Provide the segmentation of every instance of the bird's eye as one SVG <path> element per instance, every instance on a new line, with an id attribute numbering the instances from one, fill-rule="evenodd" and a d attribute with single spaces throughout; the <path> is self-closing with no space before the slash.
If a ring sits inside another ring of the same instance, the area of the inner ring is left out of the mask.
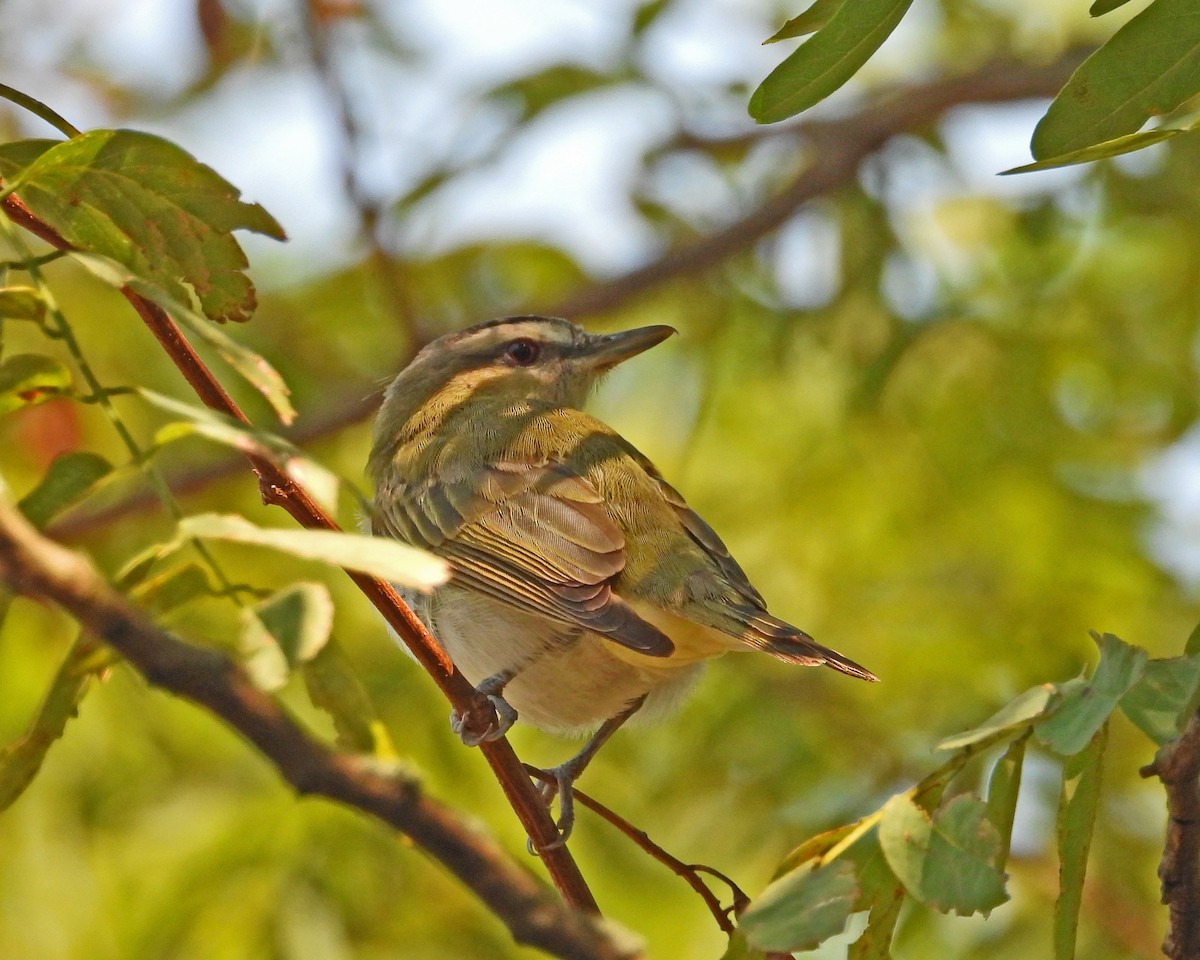
<path id="1" fill-rule="evenodd" d="M 534 341 L 527 338 L 520 338 L 509 343 L 505 349 L 505 357 L 511 362 L 519 366 L 530 366 L 538 360 L 540 353 L 540 346 Z"/>

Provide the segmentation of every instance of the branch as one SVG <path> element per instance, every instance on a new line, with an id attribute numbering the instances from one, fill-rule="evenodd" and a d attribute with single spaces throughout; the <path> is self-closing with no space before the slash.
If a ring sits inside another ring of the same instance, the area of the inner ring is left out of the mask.
<path id="1" fill-rule="evenodd" d="M 786 129 L 809 144 L 810 160 L 803 170 L 777 194 L 736 222 L 663 255 L 659 259 L 583 291 L 541 312 L 570 317 L 614 311 L 642 292 L 666 282 L 705 271 L 746 248 L 786 223 L 801 205 L 847 184 L 856 176 L 860 164 L 894 136 L 929 125 L 950 108 L 970 103 L 985 103 L 1053 96 L 1090 51 L 1071 50 L 1050 65 L 1034 66 L 1017 61 L 994 61 L 969 74 L 945 77 L 885 94 L 869 106 L 838 120 L 801 123 Z M 726 141 L 714 141 L 719 149 Z"/>
<path id="2" fill-rule="evenodd" d="M 503 738 L 479 746 L 532 843 L 566 902 L 577 909 L 599 912 L 594 897 L 557 830 L 548 809 L 522 767 L 510 744 Z M 458 712 L 480 714 L 488 701 L 481 702 L 469 682 L 453 665 L 424 626 L 387 581 L 347 571 L 349 576 L 381 613 Z M 189 344 L 176 324 L 162 308 L 125 287 L 123 293 L 205 405 L 245 423 L 250 422 Z M 264 502 L 281 506 L 304 528 L 339 530 L 337 523 L 324 511 L 310 493 L 268 458 L 250 452 L 246 455 L 258 479 Z M 0 207 L 12 220 L 59 249 L 70 249 L 70 245 L 52 228 L 37 218 L 14 194 L 0 200 Z"/>
<path id="3" fill-rule="evenodd" d="M 625 960 L 637 955 L 592 916 L 565 907 L 526 870 L 517 866 L 491 839 L 465 824 L 456 812 L 424 794 L 417 781 L 378 773 L 353 755 L 335 753 L 311 737 L 276 701 L 253 685 L 243 671 L 221 653 L 186 644 L 164 631 L 112 589 L 85 558 L 41 536 L 8 502 L 0 501 L 0 579 L 22 595 L 59 604 L 89 632 L 112 646 L 152 684 L 206 708 L 234 728 L 275 765 L 282 777 L 302 795 L 320 795 L 369 814 L 403 832 L 457 876 L 507 925 L 515 940 L 561 957 Z"/>
<path id="4" fill-rule="evenodd" d="M 1168 822 L 1164 852 L 1158 871 L 1162 886 L 1162 901 L 1169 909 L 1169 929 L 1162 948 L 1165 955 L 1173 960 L 1198 960 L 1200 956 L 1200 712 L 1192 716 L 1182 734 L 1162 747 L 1151 764 L 1141 770 L 1144 777 L 1156 775 L 1163 784 L 1167 797 Z"/>

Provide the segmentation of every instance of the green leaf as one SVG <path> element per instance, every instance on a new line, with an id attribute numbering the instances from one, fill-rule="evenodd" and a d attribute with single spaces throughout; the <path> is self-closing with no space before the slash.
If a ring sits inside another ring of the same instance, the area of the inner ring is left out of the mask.
<path id="1" fill-rule="evenodd" d="M 1162 142 L 1182 133 L 1193 132 L 1191 128 L 1170 128 L 1130 134 L 1067 153 L 1006 170 L 1000 172 L 1001 176 L 1031 172 L 1079 164 L 1122 155 Z"/>
<path id="2" fill-rule="evenodd" d="M 870 910 L 866 927 L 861 934 L 848 949 L 847 960 L 891 960 L 891 946 L 901 910 L 906 898 L 904 888 L 897 883 L 888 893 L 875 901 Z"/>
<path id="3" fill-rule="evenodd" d="M 31 354 L 17 354 L 0 361 L 0 414 L 8 413 L 26 406 L 32 406 L 69 392 L 72 381 L 71 374 L 61 362 L 46 356 Z"/>
<path id="4" fill-rule="evenodd" d="M 760 950 L 752 948 L 748 943 L 744 933 L 739 929 L 735 929 L 729 940 L 726 950 L 719 960 L 766 960 L 766 953 Z"/>
<path id="5" fill-rule="evenodd" d="M 810 7 L 797 16 L 788 20 L 783 27 L 763 43 L 768 44 L 787 39 L 805 36 L 823 28 L 845 0 L 814 0 Z"/>
<path id="6" fill-rule="evenodd" d="M 276 593 L 254 606 L 243 611 L 240 649 L 246 670 L 261 689 L 272 691 L 281 688 L 298 665 L 309 661 L 318 654 L 329 639 L 333 621 L 333 603 L 327 589 L 319 583 L 297 583 Z"/>
<path id="7" fill-rule="evenodd" d="M 1094 0 L 1089 10 L 1090 17 L 1099 17 L 1126 4 L 1130 0 Z"/>
<path id="8" fill-rule="evenodd" d="M 953 912 L 963 915 L 989 911 L 1007 900 L 1004 875 L 998 868 L 1001 845 L 999 834 L 987 817 L 987 807 L 976 796 L 960 795 L 941 807 L 931 816 L 906 795 L 897 795 L 885 805 L 879 829 L 879 841 L 888 863 L 911 896 L 930 907 L 944 913 Z"/>
<path id="9" fill-rule="evenodd" d="M 1155 0 L 1083 63 L 1066 84 L 1035 129 L 1031 145 L 1032 155 L 1039 160 L 1056 157 L 1138 131 L 1150 117 L 1166 114 L 1200 91 L 1200 8 L 1194 0 Z"/>
<path id="10" fill-rule="evenodd" d="M 857 72 L 896 27 L 913 0 L 844 0 L 830 20 L 771 73 L 755 91 L 749 103 L 749 114 L 760 123 L 776 122 L 802 112 L 838 89 Z"/>
<path id="11" fill-rule="evenodd" d="M 177 608 L 198 597 L 211 595 L 213 591 L 205 570 L 197 564 L 186 563 L 171 568 L 158 574 L 140 579 L 129 594 L 152 613 L 163 614 Z"/>
<path id="12" fill-rule="evenodd" d="M 853 865 L 843 860 L 826 866 L 801 868 L 770 884 L 741 916 L 739 926 L 751 946 L 768 951 L 796 951 L 813 949 L 825 940 L 842 932 L 853 909 L 858 893 Z"/>
<path id="13" fill-rule="evenodd" d="M 206 317 L 220 322 L 247 320 L 256 306 L 255 289 L 245 274 L 246 258 L 231 231 L 245 228 L 281 240 L 285 238 L 281 227 L 260 205 L 241 202 L 237 189 L 172 142 L 149 134 L 125 130 L 95 130 L 65 141 L 31 140 L 0 145 L 0 173 L 36 215 L 58 231 L 73 246 L 109 257 L 167 292 L 174 299 L 189 303 L 193 293 Z"/>
<path id="14" fill-rule="evenodd" d="M 359 753 L 369 753 L 380 759 L 394 760 L 397 753 L 368 693 L 352 664 L 335 638 L 331 638 L 303 667 L 302 672 L 312 705 L 327 713 L 333 719 L 339 747 Z"/>
<path id="15" fill-rule="evenodd" d="M 1020 789 L 1025 751 L 1029 735 L 1025 735 L 1011 744 L 995 765 L 989 779 L 986 804 L 988 818 L 999 834 L 1001 846 L 997 864 L 1005 864 L 1009 854 L 1017 801 Z"/>
<path id="16" fill-rule="evenodd" d="M 1121 699 L 1120 706 L 1129 719 L 1160 747 L 1182 731 L 1181 715 L 1192 713 L 1190 705 L 1200 689 L 1200 657 L 1194 656 L 1166 659 L 1153 659 L 1148 662 L 1142 676 Z"/>
<path id="17" fill-rule="evenodd" d="M 1102 761 L 1107 741 L 1108 725 L 1102 724 L 1085 748 L 1065 761 L 1059 807 L 1057 838 L 1060 863 L 1060 893 L 1056 904 L 1054 920 L 1055 960 L 1073 960 L 1087 861 L 1099 803 Z"/>
<path id="18" fill-rule="evenodd" d="M 1100 648 L 1100 661 L 1092 677 L 1088 681 L 1062 685 L 1062 702 L 1055 713 L 1036 727 L 1037 738 L 1050 749 L 1063 756 L 1069 756 L 1083 749 L 1116 708 L 1125 694 L 1143 674 L 1147 660 L 1147 651 L 1125 643 L 1110 633 L 1096 638 Z"/>
<path id="19" fill-rule="evenodd" d="M 955 750 L 974 745 L 994 743 L 1030 726 L 1053 711 L 1057 705 L 1057 690 L 1053 684 L 1043 684 L 1026 691 L 1007 704 L 980 726 L 942 740 L 937 746 L 937 750 Z"/>
<path id="20" fill-rule="evenodd" d="M 449 568 L 445 561 L 429 553 L 386 538 L 322 530 L 290 530 L 258 527 L 237 515 L 203 514 L 183 518 L 178 525 L 176 547 L 193 538 L 221 540 L 271 548 L 300 558 L 320 561 L 422 590 L 428 590 L 445 582 L 449 577 Z"/>
<path id="21" fill-rule="evenodd" d="M 37 713 L 26 732 L 18 739 L 0 750 L 0 810 L 7 809 L 28 787 L 40 769 L 49 750 L 62 735 L 69 720 L 74 716 L 94 674 L 109 663 L 107 656 L 97 656 L 102 650 L 101 643 L 81 633 L 74 642 L 55 675 Z"/>
<path id="22" fill-rule="evenodd" d="M 590 91 L 612 85 L 622 79 L 609 73 L 595 71 L 573 64 L 555 64 L 539 71 L 507 82 L 492 91 L 492 96 L 520 98 L 523 106 L 522 121 L 531 119 L 562 100 Z"/>
<path id="23" fill-rule="evenodd" d="M 265 397 L 282 423 L 289 424 L 295 420 L 295 411 L 290 402 L 290 390 L 277 370 L 261 355 L 240 344 L 205 320 L 202 315 L 154 284 L 133 274 L 126 267 L 109 257 L 87 252 L 72 251 L 71 258 L 104 282 L 116 287 L 125 287 L 156 304 L 215 349 L 225 362 Z"/>
<path id="24" fill-rule="evenodd" d="M 7 287 L 0 290 L 0 320 L 8 319 L 15 320 L 40 321 L 44 315 L 46 307 L 45 301 L 37 290 L 29 287 Z"/>
<path id="25" fill-rule="evenodd" d="M 52 519 L 79 502 L 104 478 L 112 472 L 113 468 L 109 462 L 97 454 L 89 452 L 69 452 L 60 455 L 53 461 L 39 484 L 18 503 L 18 507 L 29 521 L 39 529 L 45 528 Z"/>

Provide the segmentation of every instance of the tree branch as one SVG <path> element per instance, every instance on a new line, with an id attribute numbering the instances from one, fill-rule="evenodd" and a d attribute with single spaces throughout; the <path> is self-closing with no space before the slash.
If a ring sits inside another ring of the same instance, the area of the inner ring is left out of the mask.
<path id="1" fill-rule="evenodd" d="M 562 843 L 548 809 L 528 777 L 510 744 L 503 739 L 483 742 L 479 747 L 566 903 L 579 909 L 598 913 L 597 904 L 566 845 Z M 348 575 L 382 614 L 457 711 L 478 713 L 487 707 L 487 700 L 479 703 L 473 687 L 453 665 L 427 630 L 388 582 L 348 571 Z M 125 287 L 123 293 L 205 405 L 245 423 L 250 422 L 189 344 L 176 324 L 162 308 Z M 337 524 L 307 491 L 271 460 L 251 452 L 246 455 L 258 479 L 264 502 L 281 506 L 302 526 L 313 529 L 340 530 Z M 71 249 L 65 239 L 36 216 L 12 193 L 0 201 L 0 208 L 15 222 L 59 249 Z"/>
<path id="2" fill-rule="evenodd" d="M 1053 96 L 1090 51 L 1071 50 L 1050 65 L 1034 66 L 1018 61 L 995 61 L 965 75 L 944 77 L 881 96 L 872 104 L 839 120 L 803 122 L 786 129 L 809 145 L 810 160 L 801 172 L 775 195 L 737 222 L 668 252 L 658 259 L 611 280 L 593 286 L 542 312 L 572 318 L 614 310 L 650 288 L 704 271 L 747 248 L 788 221 L 801 205 L 847 184 L 856 174 L 861 163 L 894 136 L 927 126 L 952 107 L 970 103 L 987 103 Z M 715 141 L 717 149 L 726 141 Z"/>
<path id="3" fill-rule="evenodd" d="M 560 957 L 626 960 L 639 954 L 594 918 L 564 906 L 488 837 L 464 823 L 457 813 L 424 793 L 418 781 L 377 772 L 353 755 L 335 753 L 311 737 L 276 701 L 253 685 L 244 672 L 222 654 L 184 643 L 162 629 L 112 589 L 85 558 L 41 536 L 9 502 L 0 500 L 0 578 L 19 594 L 60 604 L 90 633 L 109 644 L 154 685 L 203 706 L 234 728 L 275 765 L 282 777 L 302 795 L 320 795 L 372 815 L 409 836 L 467 885 L 508 927 L 517 942 L 534 946 Z"/>
<path id="4" fill-rule="evenodd" d="M 1167 796 L 1168 822 L 1164 852 L 1158 871 L 1162 886 L 1162 901 L 1169 909 L 1169 929 L 1162 948 L 1165 955 L 1173 960 L 1200 960 L 1200 712 L 1192 716 L 1182 734 L 1162 747 L 1151 764 L 1140 772 L 1146 777 L 1157 775 L 1163 785 Z"/>

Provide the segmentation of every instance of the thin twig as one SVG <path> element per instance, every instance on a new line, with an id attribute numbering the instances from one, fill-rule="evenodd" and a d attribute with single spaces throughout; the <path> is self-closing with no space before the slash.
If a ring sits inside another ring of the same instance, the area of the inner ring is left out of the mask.
<path id="1" fill-rule="evenodd" d="M 749 902 L 749 898 L 731 878 L 714 868 L 699 864 L 688 864 L 677 858 L 651 839 L 647 833 L 586 793 L 576 789 L 572 792 L 575 800 L 615 827 L 638 847 L 686 881 L 703 900 L 720 929 L 729 936 L 735 930 L 730 915 L 736 916 Z M 733 896 L 733 903 L 725 908 L 700 877 L 701 873 L 709 874 L 729 886 Z M 549 773 L 525 763 L 526 772 L 536 778 L 549 782 L 553 779 Z"/>
<path id="2" fill-rule="evenodd" d="M 1200 712 L 1191 717 L 1182 734 L 1162 747 L 1152 762 L 1140 771 L 1144 777 L 1157 776 L 1163 784 L 1167 797 L 1168 822 L 1163 856 L 1158 871 L 1162 886 L 1162 902 L 1169 907 L 1169 928 L 1162 948 L 1165 955 L 1173 960 L 1198 960 L 1200 956 Z"/>
<path id="3" fill-rule="evenodd" d="M 596 901 L 559 834 L 546 806 L 523 770 L 520 762 L 506 739 L 484 742 L 479 747 L 566 903 L 579 909 L 598 913 Z M 387 581 L 350 572 L 351 579 L 382 614 L 454 707 L 462 713 L 480 710 L 473 687 L 452 664 L 424 626 Z M 164 309 L 125 287 L 123 293 L 205 405 L 245 423 L 250 422 L 201 359 Z M 253 452 L 246 455 L 258 480 L 264 503 L 282 506 L 303 527 L 338 531 L 339 527 L 307 490 L 269 459 Z M 8 195 L 0 203 L 0 207 L 11 219 L 61 250 L 70 246 L 54 229 L 37 218 L 16 196 Z"/>
<path id="4" fill-rule="evenodd" d="M 275 765 L 282 777 L 302 795 L 320 795 L 367 812 L 403 832 L 455 874 L 506 924 L 515 939 L 561 957 L 627 960 L 637 953 L 616 939 L 597 918 L 565 907 L 486 835 L 465 823 L 459 814 L 426 794 L 415 779 L 380 773 L 353 755 L 335 753 L 311 737 L 275 700 L 254 686 L 244 672 L 221 653 L 186 644 L 162 629 L 110 587 L 87 559 L 40 535 L 11 504 L 0 499 L 0 580 L 22 595 L 59 604 L 92 635 L 105 641 L 154 685 L 207 708 L 239 732 Z"/>

